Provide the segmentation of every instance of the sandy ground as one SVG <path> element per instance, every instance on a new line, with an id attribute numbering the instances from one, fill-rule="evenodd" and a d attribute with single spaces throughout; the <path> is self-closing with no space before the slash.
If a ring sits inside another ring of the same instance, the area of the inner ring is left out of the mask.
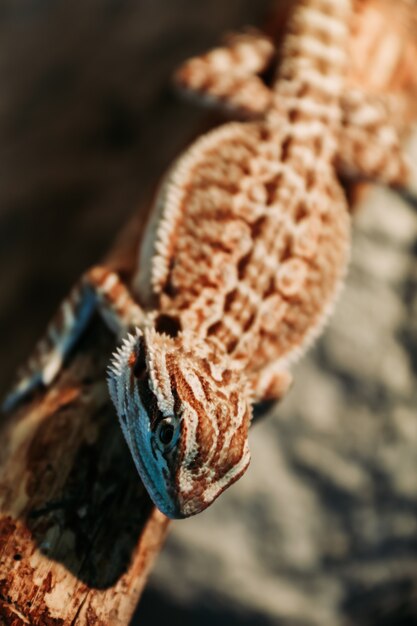
<path id="1" fill-rule="evenodd" d="M 259 626 L 274 624 L 285 626 L 393 625 L 417 624 L 417 421 L 416 417 L 417 275 L 417 214 L 411 205 L 392 193 L 377 188 L 369 194 L 356 219 L 352 262 L 346 288 L 324 336 L 296 369 L 296 385 L 282 405 L 273 408 L 251 434 L 252 464 L 246 476 L 203 515 L 174 524 L 137 614 L 135 624 Z M 55 307 L 79 274 L 106 250 L 114 234 L 137 206 L 144 206 L 159 175 L 200 124 L 201 111 L 178 101 L 167 87 L 170 71 L 187 55 L 212 44 L 223 30 L 259 22 L 268 2 L 212 0 L 205 4 L 189 0 L 100 0 L 55 2 L 28 0 L 5 0 L 0 8 L 0 292 L 0 391 L 5 389 L 17 364 L 26 356 Z M 417 163 L 417 139 L 409 149 Z"/>

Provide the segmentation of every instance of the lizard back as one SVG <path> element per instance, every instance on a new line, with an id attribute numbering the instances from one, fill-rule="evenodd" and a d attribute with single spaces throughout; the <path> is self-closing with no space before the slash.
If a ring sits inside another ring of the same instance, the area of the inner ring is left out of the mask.
<path id="1" fill-rule="evenodd" d="M 269 111 L 262 121 L 226 124 L 197 140 L 174 165 L 161 189 L 142 253 L 136 293 L 159 312 L 160 327 L 193 332 L 202 338 L 210 337 L 229 355 L 235 366 L 250 374 L 277 360 L 287 366 L 319 332 L 332 306 L 346 267 L 350 236 L 350 223 L 344 195 L 335 174 L 334 162 L 341 116 L 340 101 L 343 85 L 350 4 L 347 0 L 307 0 L 297 4 L 282 51 L 282 58 Z"/>
<path id="2" fill-rule="evenodd" d="M 262 367 L 272 360 L 284 358 L 299 351 L 303 343 L 319 329 L 336 291 L 346 265 L 349 236 L 349 220 L 342 192 L 334 179 L 330 165 L 319 159 L 309 179 L 305 179 L 293 144 L 293 130 L 284 119 L 282 123 L 232 123 L 213 131 L 195 143 L 176 164 L 164 185 L 156 205 L 164 208 L 149 243 L 155 250 L 150 269 L 139 277 L 140 292 L 156 298 L 160 319 L 169 317 L 179 330 L 191 331 L 201 337 L 209 336 L 221 344 L 237 365 L 250 370 Z M 141 267 L 147 267 L 144 258 Z"/>

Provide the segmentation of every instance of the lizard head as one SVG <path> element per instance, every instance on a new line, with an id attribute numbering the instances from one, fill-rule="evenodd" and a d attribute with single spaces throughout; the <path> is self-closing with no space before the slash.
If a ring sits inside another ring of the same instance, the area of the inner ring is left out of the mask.
<path id="1" fill-rule="evenodd" d="M 251 415 L 251 406 L 245 384 L 239 374 L 226 366 L 224 356 L 213 346 L 191 335 L 180 334 L 175 338 L 159 333 L 152 329 L 129 336 L 114 355 L 108 371 L 109 390 L 120 420 L 121 426 L 141 478 L 156 506 L 170 518 L 183 518 L 202 511 L 243 474 L 249 464 L 248 431 Z"/>

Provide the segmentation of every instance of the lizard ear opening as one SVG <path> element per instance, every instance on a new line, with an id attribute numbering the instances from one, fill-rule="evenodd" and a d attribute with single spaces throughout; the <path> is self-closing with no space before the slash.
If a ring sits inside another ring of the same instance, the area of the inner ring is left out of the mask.
<path id="1" fill-rule="evenodd" d="M 174 339 L 182 330 L 180 321 L 177 317 L 166 314 L 159 314 L 155 321 L 155 328 L 158 333 L 166 334 Z"/>

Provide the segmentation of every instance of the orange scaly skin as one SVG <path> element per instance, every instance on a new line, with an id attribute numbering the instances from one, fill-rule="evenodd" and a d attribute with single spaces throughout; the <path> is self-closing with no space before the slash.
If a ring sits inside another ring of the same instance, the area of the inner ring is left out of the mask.
<path id="1" fill-rule="evenodd" d="M 249 462 L 248 433 L 253 403 L 268 398 L 281 398 L 291 383 L 290 367 L 321 330 L 331 310 L 343 280 L 349 254 L 350 222 L 346 200 L 337 174 L 371 177 L 395 186 L 406 186 L 409 174 L 396 131 L 391 127 L 385 105 L 364 94 L 346 91 L 344 82 L 348 31 L 352 9 L 350 0 L 300 0 L 295 6 L 281 53 L 281 65 L 271 89 L 258 76 L 272 61 L 275 51 L 271 41 L 254 31 L 229 37 L 225 46 L 186 63 L 176 75 L 181 87 L 252 120 L 227 124 L 198 139 L 173 166 L 162 184 L 140 253 L 140 270 L 128 291 L 116 275 L 103 268 L 90 269 L 63 304 L 17 387 L 5 402 L 11 407 L 39 383 L 50 384 L 96 308 L 119 336 L 128 333 L 109 366 L 109 388 L 126 440 L 142 479 L 156 505 L 170 517 L 186 517 L 204 509 L 245 471 Z"/>

